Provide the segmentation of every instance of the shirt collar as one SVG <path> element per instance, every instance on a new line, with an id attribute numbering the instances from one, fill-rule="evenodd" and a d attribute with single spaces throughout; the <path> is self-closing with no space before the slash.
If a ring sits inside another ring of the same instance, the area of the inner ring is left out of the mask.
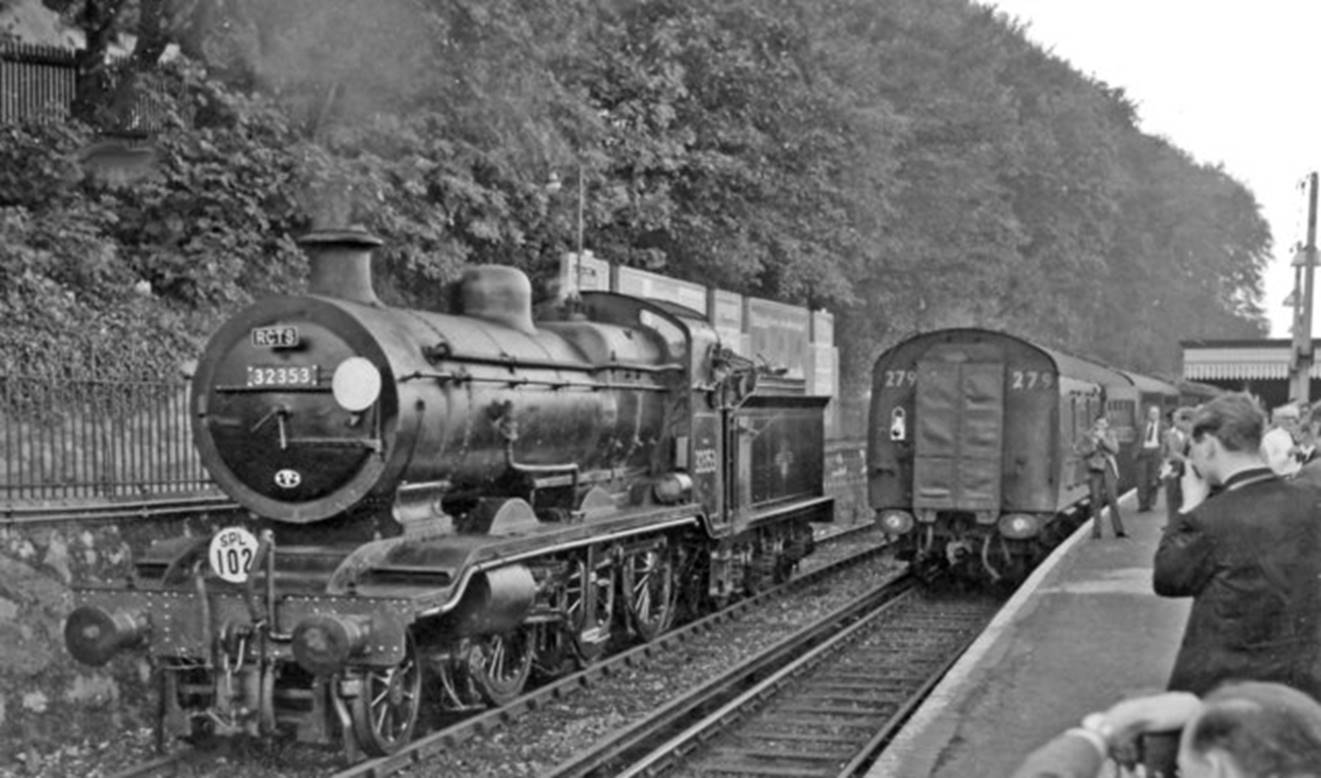
<path id="1" fill-rule="evenodd" d="M 1239 471 L 1224 482 L 1221 487 L 1223 490 L 1230 491 L 1254 483 L 1276 477 L 1274 472 L 1268 467 L 1254 467 Z"/>

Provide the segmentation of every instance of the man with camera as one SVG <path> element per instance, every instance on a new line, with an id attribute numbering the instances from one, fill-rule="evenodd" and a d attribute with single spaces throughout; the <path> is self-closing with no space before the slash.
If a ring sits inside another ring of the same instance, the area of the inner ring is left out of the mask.
<path id="1" fill-rule="evenodd" d="M 1092 426 L 1084 436 L 1078 440 L 1075 451 L 1082 459 L 1088 468 L 1090 501 L 1090 509 L 1092 517 L 1092 537 L 1097 540 L 1102 536 L 1100 514 L 1104 505 L 1109 505 L 1111 524 L 1116 537 L 1126 537 L 1117 500 L 1117 463 L 1115 457 L 1120 448 L 1114 432 L 1110 429 L 1108 417 L 1102 412 L 1096 417 Z"/>
<path id="2" fill-rule="evenodd" d="M 1029 755 L 1012 778 L 1096 778 L 1109 758 L 1129 768 L 1141 762 L 1151 778 L 1256 778 L 1315 778 L 1321 771 L 1321 704 L 1299 691 L 1275 682 L 1234 682 L 1223 685 L 1203 698 L 1186 692 L 1169 692 L 1121 701 L 1106 711 L 1087 715 L 1079 726 L 1069 729 Z M 1150 736 L 1177 738 L 1177 749 L 1171 749 L 1170 761 L 1162 763 L 1141 753 Z"/>
<path id="3" fill-rule="evenodd" d="M 1316 697 L 1321 693 L 1321 674 L 1318 670 L 1318 618 L 1321 614 L 1321 516 L 1318 512 L 1318 492 L 1312 487 L 1280 478 L 1267 465 L 1260 451 L 1264 417 L 1256 402 L 1244 392 L 1220 396 L 1200 408 L 1193 421 L 1185 478 L 1183 510 L 1164 530 L 1155 558 L 1153 577 L 1155 593 L 1169 597 L 1193 597 L 1193 604 L 1167 688 L 1202 695 L 1226 679 L 1250 679 L 1282 682 Z"/>

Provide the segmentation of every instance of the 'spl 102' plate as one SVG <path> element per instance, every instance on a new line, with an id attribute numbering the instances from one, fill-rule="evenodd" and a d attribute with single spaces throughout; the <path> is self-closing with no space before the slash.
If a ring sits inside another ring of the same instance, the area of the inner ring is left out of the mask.
<path id="1" fill-rule="evenodd" d="M 252 532 L 240 526 L 222 528 L 213 537 L 209 547 L 208 559 L 212 571 L 223 580 L 233 583 L 243 583 L 247 580 L 258 549 L 258 540 Z"/>

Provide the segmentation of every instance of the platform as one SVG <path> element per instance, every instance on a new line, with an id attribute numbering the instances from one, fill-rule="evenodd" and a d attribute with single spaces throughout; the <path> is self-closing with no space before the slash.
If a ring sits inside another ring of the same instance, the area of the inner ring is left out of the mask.
<path id="1" fill-rule="evenodd" d="M 961 778 L 1009 775 L 1028 753 L 1093 711 L 1103 710 L 1124 697 L 1163 689 L 1173 663 L 1192 599 L 1159 598 L 1152 591 L 1152 560 L 1167 518 L 1163 498 L 1151 512 L 1137 514 L 1134 491 L 1119 501 L 1128 538 L 1114 538 L 1108 519 L 1103 517 L 1104 538 L 1092 540 L 1090 522 L 1082 526 L 1041 563 L 918 710 L 867 775 L 871 778 Z"/>

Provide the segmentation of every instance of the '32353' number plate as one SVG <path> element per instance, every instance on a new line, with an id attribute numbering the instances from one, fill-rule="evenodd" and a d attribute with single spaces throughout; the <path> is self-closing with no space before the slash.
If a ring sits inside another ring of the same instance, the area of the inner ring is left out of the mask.
<path id="1" fill-rule="evenodd" d="M 291 387 L 314 386 L 318 385 L 318 367 L 314 365 L 288 366 L 271 366 L 251 365 L 246 367 L 246 387 Z"/>

